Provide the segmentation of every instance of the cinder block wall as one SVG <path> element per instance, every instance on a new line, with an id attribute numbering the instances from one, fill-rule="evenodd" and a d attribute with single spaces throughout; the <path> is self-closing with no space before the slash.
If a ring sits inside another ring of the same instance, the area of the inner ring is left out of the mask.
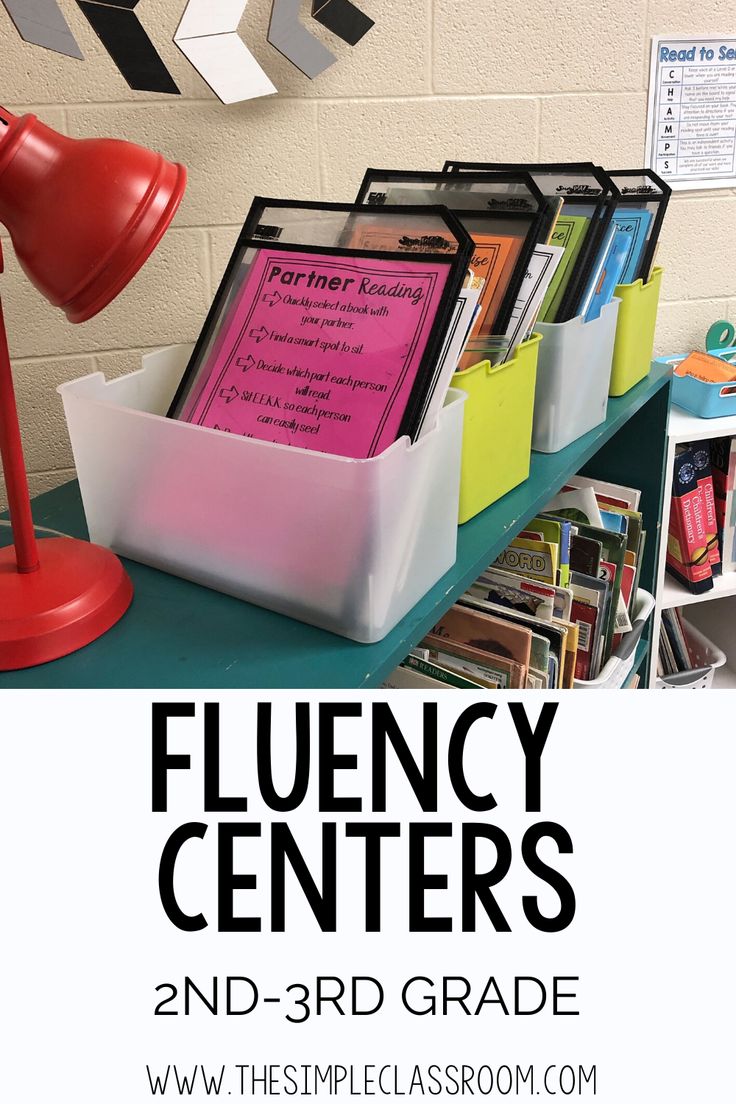
<path id="1" fill-rule="evenodd" d="M 101 317 L 72 328 L 21 279 L 10 248 L 0 286 L 7 314 L 32 492 L 37 493 L 73 476 L 73 465 L 56 384 L 91 371 L 122 372 L 136 367 L 142 350 L 195 338 L 253 194 L 352 200 L 366 166 L 440 168 L 446 156 L 480 159 L 592 159 L 614 168 L 643 164 L 650 36 L 658 33 L 723 34 L 732 30 L 730 0 L 607 0 L 594 6 L 574 0 L 359 0 L 377 25 L 354 50 L 309 21 L 340 60 L 322 77 L 311 83 L 265 42 L 270 0 L 249 0 L 241 25 L 242 36 L 279 88 L 279 96 L 226 107 L 220 104 L 171 41 L 185 0 L 143 0 L 136 9 L 182 91 L 180 98 L 131 92 L 73 0 L 59 1 L 87 60 L 81 63 L 23 43 L 0 4 L 0 102 L 18 112 L 30 110 L 70 136 L 115 135 L 150 145 L 189 167 L 189 190 L 172 230 L 134 283 Z M 736 318 L 736 193 L 722 191 L 677 196 L 668 215 L 660 257 L 667 270 L 658 336 L 660 352 L 700 345 L 707 326 L 718 317 Z"/>

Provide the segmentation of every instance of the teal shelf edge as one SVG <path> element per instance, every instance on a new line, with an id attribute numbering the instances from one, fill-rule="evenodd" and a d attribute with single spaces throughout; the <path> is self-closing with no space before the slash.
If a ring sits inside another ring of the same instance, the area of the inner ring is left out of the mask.
<path id="1" fill-rule="evenodd" d="M 649 376 L 624 396 L 610 399 L 606 421 L 556 455 L 533 454 L 529 479 L 459 530 L 457 563 L 381 643 L 364 646 L 130 561 L 125 561 L 135 588 L 135 600 L 128 614 L 103 638 L 74 655 L 36 669 L 0 674 L 0 689 L 22 688 L 261 689 L 376 689 L 436 620 L 556 492 L 567 477 L 579 471 L 669 380 L 669 371 L 658 365 Z M 78 485 L 74 481 L 34 499 L 35 522 L 78 538 L 87 536 Z M 10 541 L 9 529 L 0 527 L 0 545 Z"/>

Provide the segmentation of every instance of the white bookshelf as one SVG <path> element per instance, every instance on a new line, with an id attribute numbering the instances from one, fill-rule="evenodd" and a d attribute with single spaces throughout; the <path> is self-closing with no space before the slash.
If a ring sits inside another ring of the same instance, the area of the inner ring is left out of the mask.
<path id="1" fill-rule="evenodd" d="M 703 594 L 692 594 L 671 577 L 666 574 L 660 591 L 659 604 L 662 609 L 677 607 L 684 607 L 714 600 L 736 594 L 736 572 L 732 572 L 714 579 L 714 585 L 713 589 Z"/>
<path id="2" fill-rule="evenodd" d="M 668 434 L 671 441 L 675 445 L 680 443 L 722 436 L 736 436 L 736 415 L 723 418 L 705 419 L 692 414 L 685 410 L 673 405 L 670 410 Z"/>
<path id="3" fill-rule="evenodd" d="M 722 436 L 736 436 L 736 416 L 717 419 L 702 419 L 674 405 L 670 411 L 668 426 L 668 452 L 665 476 L 664 505 L 658 567 L 655 610 L 653 615 L 652 642 L 650 657 L 650 686 L 655 684 L 662 610 L 678 607 L 685 609 L 685 617 L 724 651 L 729 658 L 727 664 L 716 673 L 714 688 L 736 688 L 736 571 L 715 578 L 713 588 L 703 594 L 692 594 L 665 572 L 669 507 L 671 498 L 674 461 L 676 446 L 682 443 L 709 439 Z"/>

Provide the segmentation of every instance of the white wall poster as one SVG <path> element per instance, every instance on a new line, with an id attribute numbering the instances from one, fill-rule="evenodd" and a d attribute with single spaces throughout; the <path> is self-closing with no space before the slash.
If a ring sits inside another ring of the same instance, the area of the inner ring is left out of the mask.
<path id="1" fill-rule="evenodd" d="M 652 48 L 646 152 L 646 165 L 654 170 L 676 190 L 733 187 L 736 183 L 736 36 L 719 38 L 653 38 Z"/>

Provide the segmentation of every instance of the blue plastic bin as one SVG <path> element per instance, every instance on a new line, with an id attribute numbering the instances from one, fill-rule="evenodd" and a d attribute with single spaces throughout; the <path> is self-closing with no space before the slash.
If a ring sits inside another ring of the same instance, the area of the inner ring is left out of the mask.
<path id="1" fill-rule="evenodd" d="M 736 415 L 736 381 L 729 383 L 707 383 L 688 376 L 673 376 L 672 389 L 672 401 L 679 406 L 702 418 L 719 418 Z M 686 358 L 687 353 L 680 355 L 656 358 L 654 363 L 667 365 L 673 368 Z M 730 349 L 717 351 L 711 354 L 727 360 L 736 355 L 736 346 Z"/>

